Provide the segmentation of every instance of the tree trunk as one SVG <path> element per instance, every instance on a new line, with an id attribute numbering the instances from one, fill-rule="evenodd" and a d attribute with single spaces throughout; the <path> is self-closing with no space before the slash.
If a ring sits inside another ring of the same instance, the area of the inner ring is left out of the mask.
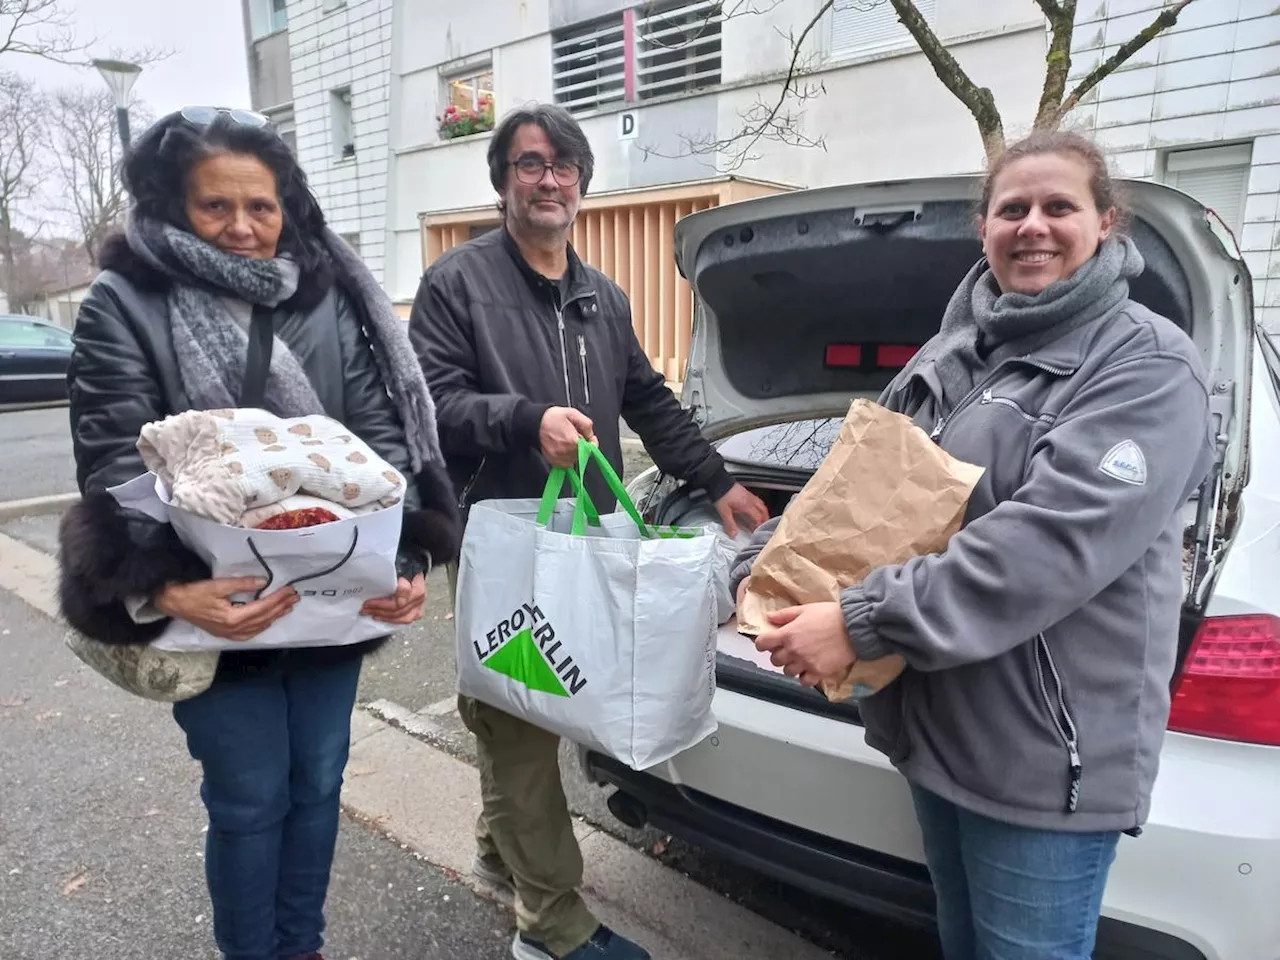
<path id="1" fill-rule="evenodd" d="M 13 246 L 11 216 L 7 204 L 0 204 L 0 270 L 2 274 L 0 279 L 6 298 L 10 300 L 9 310 L 17 310 L 12 300 L 17 297 L 16 286 L 16 267 Z"/>

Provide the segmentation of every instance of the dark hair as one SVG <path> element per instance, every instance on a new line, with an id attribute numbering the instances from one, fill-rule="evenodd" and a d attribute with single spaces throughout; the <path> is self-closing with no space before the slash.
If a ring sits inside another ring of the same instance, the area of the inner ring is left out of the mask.
<path id="1" fill-rule="evenodd" d="M 552 104 L 538 103 L 512 110 L 503 119 L 496 129 L 488 148 L 487 156 L 491 183 L 495 191 L 502 192 L 505 183 L 511 145 L 519 128 L 527 124 L 535 124 L 541 128 L 556 151 L 558 158 L 578 163 L 581 168 L 579 184 L 581 194 L 586 195 L 594 170 L 594 155 L 585 134 L 576 119 L 565 108 Z"/>
<path id="2" fill-rule="evenodd" d="M 1071 131 L 1036 132 L 1006 148 L 990 165 L 984 182 L 981 204 L 981 216 L 988 216 L 995 180 L 1011 164 L 1026 157 L 1050 154 L 1073 155 L 1082 160 L 1089 170 L 1090 189 L 1098 212 L 1102 213 L 1115 208 L 1117 229 L 1123 229 L 1128 222 L 1130 213 L 1127 199 L 1120 188 L 1112 179 L 1105 156 L 1096 143 L 1081 134 Z"/>
<path id="3" fill-rule="evenodd" d="M 284 220 L 279 249 L 293 257 L 304 275 L 330 272 L 321 234 L 327 228 L 324 214 L 291 150 L 269 125 L 257 126 L 238 122 L 226 113 L 219 113 L 211 123 L 201 126 L 184 119 L 180 111 L 165 116 L 146 130 L 132 145 L 125 160 L 122 175 L 125 188 L 134 199 L 138 215 L 167 222 L 182 229 L 190 230 L 186 209 L 187 182 L 192 169 L 205 158 L 223 152 L 256 156 L 274 175 Z"/>

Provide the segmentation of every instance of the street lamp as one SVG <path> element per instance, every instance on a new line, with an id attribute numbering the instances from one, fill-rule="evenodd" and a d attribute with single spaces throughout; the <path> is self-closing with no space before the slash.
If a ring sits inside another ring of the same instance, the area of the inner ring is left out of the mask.
<path id="1" fill-rule="evenodd" d="M 127 150 L 130 144 L 130 135 L 128 111 L 131 91 L 142 69 L 139 65 L 124 61 L 100 59 L 94 59 L 91 64 L 98 70 L 112 92 L 115 102 L 118 127 L 122 150 Z"/>

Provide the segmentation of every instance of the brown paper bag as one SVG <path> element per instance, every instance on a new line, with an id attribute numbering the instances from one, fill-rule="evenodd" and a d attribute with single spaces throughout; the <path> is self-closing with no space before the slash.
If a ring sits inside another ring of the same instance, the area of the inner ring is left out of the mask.
<path id="1" fill-rule="evenodd" d="M 916 555 L 941 552 L 950 538 L 960 529 L 969 497 L 985 470 L 951 457 L 908 418 L 860 398 L 852 404 L 830 453 L 787 509 L 776 531 L 753 565 L 746 596 L 738 612 L 739 631 L 753 637 L 768 629 L 767 614 L 798 604 L 838 600 L 842 589 L 860 582 L 875 568 L 902 563 Z M 895 654 L 873 661 L 857 661 L 844 675 L 822 680 L 821 689 L 831 702 L 871 694 L 895 680 L 906 666 L 902 657 Z"/>

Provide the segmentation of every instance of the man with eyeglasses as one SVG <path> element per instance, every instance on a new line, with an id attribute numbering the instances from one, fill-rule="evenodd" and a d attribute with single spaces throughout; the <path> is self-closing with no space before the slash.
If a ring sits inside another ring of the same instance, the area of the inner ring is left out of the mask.
<path id="1" fill-rule="evenodd" d="M 482 499 L 540 497 L 551 468 L 576 464 L 579 436 L 595 442 L 621 474 L 620 416 L 639 435 L 660 469 L 706 491 L 733 536 L 740 522 L 752 529 L 769 516 L 765 504 L 730 478 L 722 462 L 648 360 L 635 335 L 627 297 L 613 281 L 576 257 L 568 238 L 593 172 L 593 152 L 579 124 L 560 106 L 537 105 L 510 113 L 495 131 L 488 149 L 489 178 L 498 195 L 504 226 L 445 253 L 425 272 L 412 310 L 410 331 L 436 403 L 441 446 L 464 506 Z M 559 774 L 557 736 L 485 704 L 460 696 L 460 715 L 477 739 L 484 809 L 477 825 L 476 874 L 486 882 L 515 888 L 519 931 L 511 948 L 516 960 L 647 960 L 649 953 L 598 923 L 577 893 L 584 868 Z M 587 490 L 603 513 L 615 500 L 596 470 L 586 477 Z"/>

